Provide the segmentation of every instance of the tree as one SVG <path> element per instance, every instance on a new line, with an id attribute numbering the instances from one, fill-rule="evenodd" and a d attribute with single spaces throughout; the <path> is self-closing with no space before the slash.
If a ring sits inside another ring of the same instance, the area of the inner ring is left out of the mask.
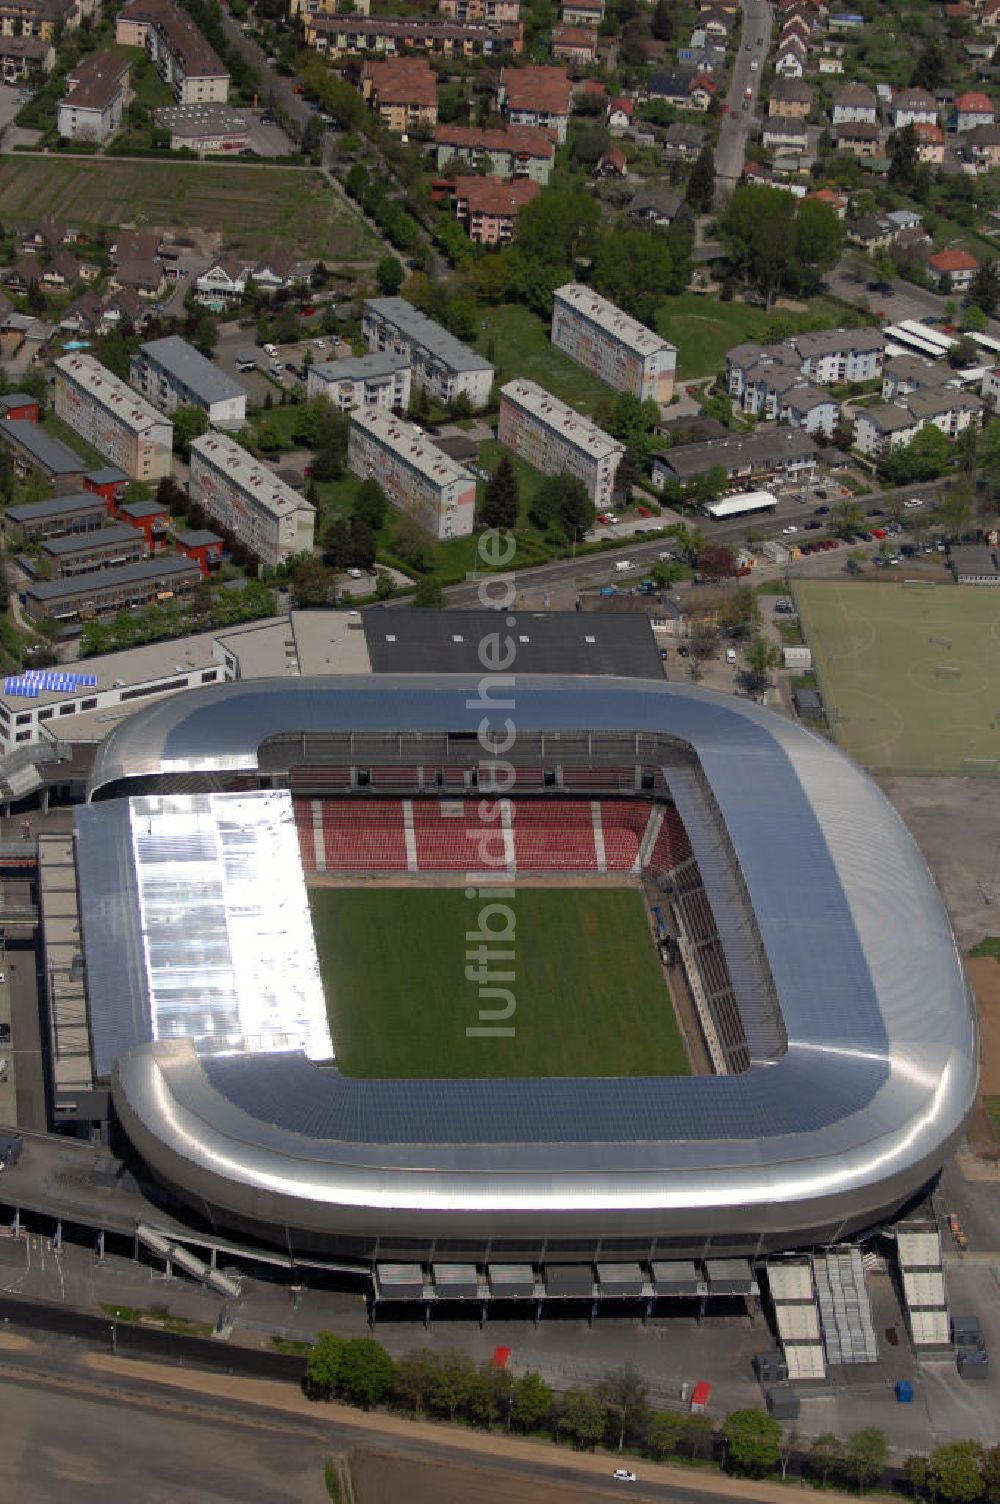
<path id="1" fill-rule="evenodd" d="M 978 347 L 970 336 L 966 334 L 962 334 L 948 353 L 949 362 L 953 368 L 959 369 L 973 365 L 978 360 Z"/>
<path id="2" fill-rule="evenodd" d="M 752 587 L 745 585 L 739 587 L 728 600 L 721 614 L 720 625 L 723 632 L 732 639 L 746 638 L 760 625 L 760 612 L 757 597 Z"/>
<path id="3" fill-rule="evenodd" d="M 852 1434 L 847 1443 L 844 1459 L 844 1471 L 846 1476 L 855 1486 L 860 1494 L 880 1479 L 888 1459 L 888 1444 L 883 1431 L 872 1428 L 867 1428 Z"/>
<path id="4" fill-rule="evenodd" d="M 729 258 L 735 270 L 745 283 L 756 285 L 767 294 L 768 306 L 775 291 L 787 273 L 793 255 L 795 203 L 790 194 L 767 186 L 743 185 L 736 188 L 717 224 L 718 233 L 726 247 Z"/>
<path id="5" fill-rule="evenodd" d="M 965 309 L 962 315 L 961 322 L 961 330 L 973 333 L 985 333 L 987 326 L 987 317 L 982 308 L 976 302 L 971 302 Z"/>
<path id="6" fill-rule="evenodd" d="M 310 1351 L 307 1361 L 307 1380 L 311 1391 L 320 1397 L 328 1399 L 339 1389 L 346 1340 L 324 1330 L 317 1332 L 317 1339 Z"/>
<path id="7" fill-rule="evenodd" d="M 295 604 L 302 609 L 315 608 L 329 605 L 334 595 L 335 585 L 334 571 L 326 564 L 317 559 L 307 555 L 295 567 L 290 573 L 290 577 Z"/>
<path id="8" fill-rule="evenodd" d="M 708 622 L 696 622 L 692 628 L 689 638 L 689 645 L 691 657 L 699 664 L 715 656 L 719 645 L 719 636 L 718 629 L 712 624 Z"/>
<path id="9" fill-rule="evenodd" d="M 593 524 L 595 513 L 594 505 L 582 482 L 565 471 L 557 475 L 548 477 L 537 490 L 531 504 L 530 517 L 540 529 L 552 531 L 566 538 L 579 540 Z"/>
<path id="10" fill-rule="evenodd" d="M 606 1424 L 606 1412 L 604 1406 L 595 1394 L 577 1386 L 563 1392 L 559 1399 L 556 1412 L 556 1427 L 558 1433 L 568 1436 L 575 1446 L 581 1450 L 594 1448 L 604 1435 Z"/>
<path id="11" fill-rule="evenodd" d="M 922 1454 L 911 1454 L 905 1460 L 903 1467 L 903 1473 L 910 1492 L 914 1498 L 922 1498 L 926 1494 L 930 1476 L 928 1458 Z"/>
<path id="12" fill-rule="evenodd" d="M 993 314 L 1000 303 L 1000 263 L 992 259 L 981 263 L 971 282 L 969 289 L 969 300 L 986 314 Z"/>
<path id="13" fill-rule="evenodd" d="M 723 1427 L 727 1448 L 727 1465 L 729 1469 L 748 1477 L 763 1477 L 778 1466 L 780 1455 L 780 1426 L 775 1419 L 759 1409 L 745 1409 L 728 1414 Z"/>
<path id="14" fill-rule="evenodd" d="M 529 1371 L 514 1381 L 512 1397 L 511 1416 L 513 1423 L 523 1432 L 531 1432 L 539 1429 L 548 1418 L 552 1410 L 553 1396 L 550 1386 L 534 1371 Z"/>
<path id="15" fill-rule="evenodd" d="M 434 1354 L 429 1365 L 426 1388 L 426 1403 L 429 1411 L 454 1421 L 457 1413 L 467 1402 L 476 1370 L 471 1359 L 457 1350 L 450 1350 Z"/>
<path id="16" fill-rule="evenodd" d="M 976 1504 L 982 1493 L 982 1472 L 983 1448 L 977 1441 L 965 1441 L 938 1446 L 928 1458 L 928 1478 L 934 1498 L 944 1504 Z"/>
<path id="17" fill-rule="evenodd" d="M 390 546 L 394 554 L 408 567 L 420 573 L 427 573 L 433 568 L 437 551 L 435 545 L 426 533 L 413 518 L 403 514 L 395 520 Z"/>
<path id="18" fill-rule="evenodd" d="M 686 567 L 676 560 L 656 560 L 650 568 L 649 574 L 655 585 L 661 589 L 668 589 L 686 576 Z"/>
<path id="19" fill-rule="evenodd" d="M 758 693 L 766 689 L 770 681 L 770 672 L 781 663 L 781 654 L 779 649 L 758 633 L 751 638 L 746 650 L 746 661 L 742 676 L 748 691 L 752 693 Z"/>
<path id="20" fill-rule="evenodd" d="M 939 86 L 940 80 L 945 74 L 948 67 L 948 59 L 938 42 L 932 38 L 927 44 L 916 60 L 911 75 L 911 86 L 932 91 Z"/>
<path id="21" fill-rule="evenodd" d="M 568 189 L 553 189 L 540 195 L 521 210 L 516 221 L 516 242 L 525 257 L 551 267 L 569 266 L 578 255 L 585 254 L 591 246 L 600 222 L 600 208 L 596 201 L 587 194 Z"/>
<path id="22" fill-rule="evenodd" d="M 617 468 L 615 476 L 614 489 L 622 498 L 627 506 L 631 501 L 634 486 L 641 475 L 641 468 L 634 449 L 626 448 Z"/>
<path id="23" fill-rule="evenodd" d="M 357 567 L 366 569 L 374 565 L 376 557 L 376 540 L 375 533 L 369 521 L 363 514 L 355 512 L 350 521 L 351 561 Z"/>
<path id="24" fill-rule="evenodd" d="M 732 550 L 724 544 L 709 544 L 702 550 L 698 565 L 700 573 L 708 580 L 715 581 L 734 577 L 737 573 L 736 561 Z"/>
<path id="25" fill-rule="evenodd" d="M 834 525 L 836 530 L 842 537 L 856 531 L 864 525 L 864 516 L 858 504 L 849 498 L 837 503 L 834 509 Z"/>
<path id="26" fill-rule="evenodd" d="M 973 494 L 971 486 L 965 481 L 956 481 L 945 493 L 937 505 L 935 519 L 941 526 L 945 539 L 951 541 L 961 539 L 971 525 L 974 513 Z"/>
<path id="27" fill-rule="evenodd" d="M 1000 1446 L 994 1446 L 985 1452 L 982 1461 L 982 1478 L 985 1504 L 1000 1504 Z"/>
<path id="28" fill-rule="evenodd" d="M 683 1438 L 687 1449 L 691 1457 L 696 1459 L 709 1453 L 715 1443 L 716 1429 L 714 1424 L 708 1416 L 701 1414 L 692 1414 L 685 1417 Z"/>
<path id="29" fill-rule="evenodd" d="M 379 570 L 376 577 L 375 597 L 379 601 L 387 601 L 395 595 L 395 585 L 392 577 L 387 570 Z"/>
<path id="30" fill-rule="evenodd" d="M 679 554 L 691 566 L 697 568 L 702 554 L 707 545 L 703 534 L 699 528 L 680 524 L 667 531 L 672 534 L 676 541 Z"/>
<path id="31" fill-rule="evenodd" d="M 486 484 L 479 520 L 482 527 L 513 529 L 517 526 L 519 503 L 519 484 L 516 472 L 509 456 L 504 454 Z"/>
<path id="32" fill-rule="evenodd" d="M 844 226 L 831 205 L 816 199 L 805 199 L 798 205 L 794 220 L 794 260 L 800 275 L 807 280 L 814 280 L 821 274 L 834 266 L 842 254 L 845 236 Z"/>
<path id="33" fill-rule="evenodd" d="M 383 526 L 389 509 L 389 500 L 384 490 L 378 482 L 370 477 L 362 481 L 355 495 L 353 515 L 363 518 L 375 532 Z"/>
<path id="34" fill-rule="evenodd" d="M 393 1376 L 393 1363 L 385 1349 L 374 1338 L 356 1337 L 343 1342 L 337 1392 L 350 1402 L 367 1410 L 383 1402 L 391 1391 Z"/>
<path id="35" fill-rule="evenodd" d="M 916 134 L 912 123 L 891 134 L 888 143 L 890 163 L 888 177 L 892 184 L 905 187 L 912 185 L 919 164 Z"/>
<path id="36" fill-rule="evenodd" d="M 658 1461 L 677 1453 L 680 1441 L 684 1431 L 685 1417 L 678 1413 L 659 1411 L 653 1413 L 648 1422 L 644 1449 L 651 1458 Z"/>
<path id="37" fill-rule="evenodd" d="M 880 475 L 891 485 L 902 485 L 936 479 L 946 471 L 950 464 L 951 454 L 948 438 L 933 424 L 927 424 L 909 443 L 894 450 L 881 461 L 879 467 Z"/>
<path id="38" fill-rule="evenodd" d="M 350 525 L 346 517 L 338 513 L 328 524 L 323 535 L 324 561 L 333 568 L 342 568 L 351 562 L 352 550 Z"/>
<path id="39" fill-rule="evenodd" d="M 465 1408 L 472 1423 L 487 1428 L 492 1428 L 502 1416 L 509 1414 L 512 1385 L 512 1378 L 509 1369 L 496 1367 L 491 1363 L 484 1363 L 472 1376 L 466 1397 Z"/>
<path id="40" fill-rule="evenodd" d="M 686 201 L 696 213 L 709 213 L 713 207 L 715 191 L 715 174 L 714 153 L 710 144 L 705 144 L 692 167 L 685 194 Z"/>
<path id="41" fill-rule="evenodd" d="M 193 440 L 206 432 L 208 427 L 207 413 L 200 406 L 183 405 L 176 408 L 172 416 L 173 426 L 173 450 L 187 460 L 190 456 L 190 447 Z"/>
<path id="42" fill-rule="evenodd" d="M 417 1413 L 421 1412 L 425 1406 L 429 1379 L 430 1361 L 428 1354 L 417 1351 L 405 1355 L 394 1363 L 392 1393 L 394 1399 L 403 1407 Z"/>
<path id="43" fill-rule="evenodd" d="M 405 278 L 405 270 L 398 258 L 394 256 L 385 256 L 378 263 L 376 269 L 376 278 L 380 291 L 387 296 L 397 295 Z"/>
<path id="44" fill-rule="evenodd" d="M 682 291 L 690 275 L 690 241 L 686 235 L 672 230 L 651 230 L 629 227 L 610 230 L 601 237 L 593 258 L 592 280 L 596 289 L 640 321 L 651 322 L 657 307 L 666 295 Z"/>
<path id="45" fill-rule="evenodd" d="M 622 1450 L 626 1436 L 633 1437 L 648 1414 L 648 1386 L 632 1365 L 628 1364 L 604 1375 L 595 1388 L 595 1393 L 607 1411 L 609 1428 L 613 1433 L 618 1449 Z"/>
<path id="46" fill-rule="evenodd" d="M 441 609 L 444 604 L 443 590 L 439 582 L 432 577 L 426 576 L 419 581 L 411 603 L 416 607 L 426 609 Z"/>

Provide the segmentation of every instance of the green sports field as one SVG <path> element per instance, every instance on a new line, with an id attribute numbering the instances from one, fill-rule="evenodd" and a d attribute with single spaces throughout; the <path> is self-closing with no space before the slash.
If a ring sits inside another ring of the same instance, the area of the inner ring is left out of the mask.
<path id="1" fill-rule="evenodd" d="M 1000 594 L 990 589 L 943 584 L 931 587 L 883 583 L 799 581 L 793 590 L 834 735 L 846 751 L 872 772 L 913 775 L 1000 773 Z"/>
<path id="2" fill-rule="evenodd" d="M 479 998 L 479 982 L 466 979 L 467 953 L 480 942 L 466 940 L 467 931 L 475 932 L 486 900 L 465 898 L 465 888 L 313 888 L 308 895 L 339 1069 L 352 1077 L 479 1078 L 688 1074 L 686 1055 L 652 939 L 641 894 L 631 888 L 518 888 L 506 902 L 514 916 L 513 962 L 490 961 L 491 969 L 515 971 L 515 981 L 498 983 L 515 993 L 514 1013 L 498 1027 L 513 1027 L 512 1037 L 469 1037 L 466 1029 L 480 1027 L 479 1008 L 503 1008 L 503 1002 Z M 511 922 L 496 914 L 481 924 L 495 929 Z"/>

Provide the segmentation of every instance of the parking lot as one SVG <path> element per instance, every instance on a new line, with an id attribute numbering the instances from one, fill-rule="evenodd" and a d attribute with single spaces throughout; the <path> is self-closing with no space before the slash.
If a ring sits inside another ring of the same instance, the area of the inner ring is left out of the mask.
<path id="1" fill-rule="evenodd" d="M 282 390 L 304 390 L 304 384 L 295 373 L 303 369 L 303 361 L 308 348 L 316 364 L 350 354 L 350 349 L 325 336 L 315 335 L 296 344 L 278 347 L 277 361 L 281 368 L 280 373 L 271 370 L 271 360 L 257 341 L 254 324 L 232 323 L 220 325 L 215 361 L 247 389 L 251 406 L 262 407 L 270 394 L 272 401 L 278 401 Z M 256 367 L 253 371 L 239 370 L 238 354 L 251 352 L 255 355 Z"/>

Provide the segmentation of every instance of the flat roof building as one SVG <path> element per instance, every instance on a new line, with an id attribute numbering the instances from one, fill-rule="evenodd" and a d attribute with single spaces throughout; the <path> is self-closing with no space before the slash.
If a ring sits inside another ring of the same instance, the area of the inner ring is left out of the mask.
<path id="1" fill-rule="evenodd" d="M 725 472 L 727 481 L 774 476 L 803 477 L 815 472 L 817 447 L 811 436 L 799 427 L 762 425 L 756 432 L 677 446 L 654 455 L 652 466 L 652 482 L 659 489 L 672 480 L 682 484 L 706 474 L 717 466 Z"/>
<path id="2" fill-rule="evenodd" d="M 209 360 L 185 340 L 176 335 L 144 343 L 130 361 L 130 381 L 161 410 L 170 414 L 179 406 L 195 406 L 201 408 L 213 426 L 241 426 L 246 420 L 247 390 L 233 377 Z"/>
<path id="3" fill-rule="evenodd" d="M 494 368 L 487 360 L 401 297 L 387 297 L 364 301 L 362 331 L 370 352 L 389 352 L 403 356 L 410 362 L 413 384 L 444 403 L 450 403 L 463 394 L 475 409 L 487 405 L 494 378 Z"/>
<path id="4" fill-rule="evenodd" d="M 411 377 L 410 362 L 408 356 L 388 351 L 315 364 L 308 369 L 306 390 L 307 400 L 324 398 L 343 411 L 358 407 L 379 407 L 391 411 L 396 410 L 405 411 L 410 401 Z"/>
<path id="5" fill-rule="evenodd" d="M 37 471 L 54 484 L 79 482 L 91 467 L 88 463 L 61 441 L 53 436 L 38 424 L 22 419 L 0 419 L 0 440 L 13 454 L 16 473 L 23 479 L 30 471 Z"/>
<path id="6" fill-rule="evenodd" d="M 624 451 L 624 445 L 533 382 L 517 377 L 502 388 L 498 430 L 499 443 L 545 474 L 552 475 L 565 471 L 581 480 L 596 507 L 605 507 L 611 503 L 616 472 Z"/>
<path id="7" fill-rule="evenodd" d="M 173 431 L 171 423 L 142 397 L 89 354 L 76 351 L 55 361 L 55 413 L 106 458 L 135 480 L 154 481 L 170 474 Z"/>
<path id="8" fill-rule="evenodd" d="M 46 540 L 41 545 L 41 556 L 48 562 L 54 578 L 66 578 L 137 562 L 148 556 L 147 542 L 142 533 L 126 524 L 119 523 L 84 534 L 70 534 Z"/>
<path id="9" fill-rule="evenodd" d="M 615 390 L 629 392 L 640 400 L 651 399 L 661 404 L 670 402 L 673 394 L 677 352 L 674 346 L 590 288 L 578 283 L 569 283 L 555 290 L 551 339 L 553 345 Z"/>
<path id="10" fill-rule="evenodd" d="M 435 446 L 422 430 L 376 407 L 356 409 L 351 413 L 348 467 L 355 476 L 375 478 L 399 510 L 411 516 L 436 539 L 444 539 L 467 535 L 473 531 L 476 491 L 475 481 L 471 474 Z"/>
<path id="11" fill-rule="evenodd" d="M 191 493 L 212 520 L 247 548 L 268 568 L 273 568 L 295 554 L 311 550 L 314 542 L 315 510 L 306 499 L 282 481 L 232 438 L 218 432 L 201 435 L 191 446 Z"/>
<path id="12" fill-rule="evenodd" d="M 196 561 L 176 556 L 161 556 L 113 569 L 102 570 L 75 578 L 36 582 L 26 587 L 24 595 L 24 610 L 32 621 L 50 617 L 60 621 L 86 620 L 187 595 L 201 582 L 201 572 Z"/>
<path id="13" fill-rule="evenodd" d="M 217 103 L 200 103 L 163 106 L 154 110 L 154 119 L 157 126 L 170 132 L 170 150 L 184 148 L 204 154 L 221 153 L 240 153 L 250 146 L 250 115 L 246 112 L 238 112 L 227 104 Z"/>
<path id="14" fill-rule="evenodd" d="M 1000 586 L 1000 559 L 996 548 L 985 545 L 960 545 L 951 547 L 949 561 L 958 584 Z"/>
<path id="15" fill-rule="evenodd" d="M 108 510 L 104 496 L 89 491 L 69 493 L 38 502 L 7 508 L 4 514 L 4 531 L 9 540 L 14 535 L 17 541 L 30 541 L 92 531 L 102 528 Z"/>

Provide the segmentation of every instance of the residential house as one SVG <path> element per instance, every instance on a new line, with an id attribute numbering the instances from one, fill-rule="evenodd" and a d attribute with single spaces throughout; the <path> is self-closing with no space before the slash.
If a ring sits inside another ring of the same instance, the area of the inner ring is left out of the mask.
<path id="1" fill-rule="evenodd" d="M 807 193 L 805 199 L 814 199 L 824 203 L 831 207 L 841 221 L 845 219 L 849 201 L 846 195 L 838 193 L 827 187 Z"/>
<path id="2" fill-rule="evenodd" d="M 879 147 L 879 132 L 876 125 L 866 122 L 852 122 L 835 126 L 835 132 L 837 149 L 850 152 L 859 157 L 874 157 L 878 155 Z"/>
<path id="3" fill-rule="evenodd" d="M 157 259 L 159 254 L 159 236 L 154 230 L 118 230 L 114 244 L 110 247 L 109 254 L 113 265 L 124 261 L 144 261 Z"/>
<path id="4" fill-rule="evenodd" d="M 899 131 L 908 125 L 927 124 L 938 124 L 938 105 L 933 95 L 925 90 L 917 88 L 905 88 L 894 91 L 891 104 L 887 114 L 887 122 L 892 130 Z"/>
<path id="5" fill-rule="evenodd" d="M 16 294 L 25 294 L 33 286 L 37 287 L 40 282 L 43 268 L 37 258 L 29 255 L 22 255 L 9 267 L 0 272 L 5 285 Z"/>
<path id="6" fill-rule="evenodd" d="M 80 278 L 81 264 L 69 250 L 64 248 L 57 253 L 42 271 L 41 282 L 46 288 L 58 291 L 63 291 L 76 285 Z"/>
<path id="7" fill-rule="evenodd" d="M 853 445 L 859 452 L 873 459 L 881 459 L 894 450 L 911 443 L 922 425 L 905 407 L 889 404 L 882 404 L 858 409 L 854 419 Z"/>
<path id="8" fill-rule="evenodd" d="M 923 390 L 912 393 L 906 400 L 908 410 L 922 426 L 934 425 L 951 440 L 969 428 L 979 428 L 982 424 L 985 405 L 982 398 L 974 393 L 946 388 L 934 390 Z"/>
<path id="9" fill-rule="evenodd" d="M 306 19 L 305 42 L 333 60 L 375 54 L 392 57 L 416 52 L 454 59 L 486 58 L 520 54 L 523 48 L 523 28 L 520 23 L 504 24 L 453 21 L 439 17 L 374 17 L 340 15 L 334 18 L 319 17 Z"/>
<path id="10" fill-rule="evenodd" d="M 130 59 L 106 50 L 86 54 L 67 74 L 65 82 L 66 94 L 57 105 L 57 129 L 61 138 L 98 143 L 104 142 L 120 128 L 125 110 L 133 97 L 129 82 Z"/>
<path id="11" fill-rule="evenodd" d="M 609 130 L 614 134 L 625 130 L 631 127 L 634 115 L 635 105 L 634 101 L 627 96 L 621 95 L 611 100 L 608 106 L 607 119 Z"/>
<path id="12" fill-rule="evenodd" d="M 594 170 L 596 176 L 603 178 L 626 178 L 628 171 L 628 163 L 625 153 L 618 146 L 611 146 L 602 153 Z"/>
<path id="13" fill-rule="evenodd" d="M 828 26 L 831 32 L 848 34 L 862 31 L 865 23 L 864 18 L 860 13 L 840 12 L 834 12 L 829 15 Z"/>
<path id="14" fill-rule="evenodd" d="M 229 307 L 242 299 L 246 290 L 248 267 L 233 253 L 229 253 L 221 259 L 213 263 L 195 280 L 195 299 L 202 304 L 218 303 Z"/>
<path id="15" fill-rule="evenodd" d="M 55 64 L 56 52 L 51 40 L 45 40 L 40 37 L 22 35 L 16 37 L 0 35 L 0 82 L 9 85 L 40 81 L 51 72 Z"/>
<path id="16" fill-rule="evenodd" d="M 844 62 L 843 55 L 838 52 L 824 52 L 819 58 L 817 63 L 818 71 L 821 75 L 840 76 L 844 75 Z"/>
<path id="17" fill-rule="evenodd" d="M 691 74 L 675 72 L 656 72 L 649 78 L 647 86 L 647 95 L 650 100 L 663 102 L 682 109 L 688 108 L 691 87 L 693 80 Z"/>
<path id="18" fill-rule="evenodd" d="M 918 159 L 922 164 L 935 166 L 943 164 L 945 147 L 945 138 L 943 130 L 936 123 L 918 122 L 913 127 Z"/>
<path id="19" fill-rule="evenodd" d="M 1000 33 L 1000 0 L 987 0 L 978 17 L 978 23 L 982 28 L 995 34 Z"/>
<path id="20" fill-rule="evenodd" d="M 987 80 L 991 77 L 991 67 L 996 51 L 997 44 L 992 37 L 987 40 L 968 40 L 963 43 L 963 51 L 969 63 L 975 67 L 978 79 Z"/>
<path id="21" fill-rule="evenodd" d="M 802 429 L 787 425 L 767 424 L 748 434 L 731 435 L 702 442 L 678 445 L 653 456 L 651 482 L 658 491 L 671 482 L 684 484 L 706 474 L 717 466 L 724 470 L 728 481 L 742 489 L 752 489 L 772 481 L 805 482 L 815 475 L 817 450 L 815 440 Z"/>
<path id="22" fill-rule="evenodd" d="M 772 86 L 768 104 L 768 115 L 806 120 L 811 112 L 813 100 L 813 90 L 799 79 L 780 79 L 775 80 Z"/>
<path id="23" fill-rule="evenodd" d="M 26 254 L 57 250 L 60 246 L 76 244 L 77 231 L 48 217 L 39 222 L 35 227 L 25 233 L 22 238 L 20 248 Z"/>
<path id="24" fill-rule="evenodd" d="M 808 49 L 812 37 L 813 27 L 805 18 L 797 14 L 790 17 L 782 26 L 778 42 L 778 47 L 795 37 Z"/>
<path id="25" fill-rule="evenodd" d="M 689 89 L 688 107 L 703 112 L 707 112 L 717 92 L 718 86 L 714 81 L 703 73 L 698 76 L 693 80 Z"/>
<path id="26" fill-rule="evenodd" d="M 517 216 L 522 208 L 538 196 L 541 185 L 527 177 L 506 182 L 498 178 L 477 176 L 456 177 L 452 185 L 452 205 L 454 213 L 474 243 L 494 247 L 509 244 L 512 238 Z"/>
<path id="27" fill-rule="evenodd" d="M 597 29 L 604 17 L 605 0 L 563 0 L 560 9 L 560 20 L 564 25 L 575 26 L 587 26 Z"/>
<path id="28" fill-rule="evenodd" d="M 967 289 L 979 268 L 979 263 L 968 251 L 956 247 L 936 253 L 928 257 L 926 265 L 928 273 L 939 286 L 945 284 L 953 291 L 963 291 Z"/>
<path id="29" fill-rule="evenodd" d="M 250 274 L 256 287 L 265 292 L 274 292 L 304 283 L 308 280 L 310 268 L 304 263 L 297 261 L 285 247 L 276 246 L 271 248 L 267 256 L 253 266 Z"/>
<path id="30" fill-rule="evenodd" d="M 102 300 L 93 289 L 86 289 L 69 306 L 59 321 L 59 329 L 71 334 L 87 334 L 96 333 L 101 326 L 103 309 Z"/>
<path id="31" fill-rule="evenodd" d="M 989 369 L 983 378 L 981 388 L 981 395 L 985 403 L 990 407 L 993 412 L 1000 410 L 1000 367 Z"/>
<path id="32" fill-rule="evenodd" d="M 165 287 L 165 278 L 162 265 L 156 260 L 149 261 L 121 261 L 114 268 L 109 285 L 112 290 L 119 291 L 130 290 L 137 293 L 139 297 L 154 301 L 159 297 Z"/>
<path id="33" fill-rule="evenodd" d="M 437 90 L 436 75 L 425 58 L 404 57 L 365 62 L 362 78 L 362 94 L 390 132 L 399 135 L 432 130 L 437 123 Z"/>
<path id="34" fill-rule="evenodd" d="M 768 117 L 764 122 L 762 132 L 762 142 L 765 147 L 774 150 L 790 150 L 805 153 L 808 142 L 806 124 L 801 118 L 774 114 Z"/>
<path id="35" fill-rule="evenodd" d="M 140 331 L 150 318 L 152 313 L 148 303 L 131 287 L 125 287 L 112 293 L 105 299 L 101 312 L 101 325 L 104 329 L 119 328 L 129 325 Z"/>
<path id="36" fill-rule="evenodd" d="M 787 79 L 800 79 L 804 76 L 807 60 L 807 45 L 797 36 L 793 35 L 787 40 L 780 43 L 776 51 L 774 68 L 776 76 Z"/>
<path id="37" fill-rule="evenodd" d="M 597 32 L 588 27 L 555 26 L 552 31 L 551 52 L 553 59 L 572 63 L 581 66 L 593 65 L 597 58 Z"/>
<path id="38" fill-rule="evenodd" d="M 505 129 L 439 124 L 435 131 L 436 164 L 439 171 L 445 171 L 448 164 L 458 160 L 473 169 L 486 168 L 491 176 L 503 178 L 529 178 L 543 185 L 547 183 L 554 163 L 555 147 L 552 135 L 546 130 L 516 125 Z"/>
<path id="39" fill-rule="evenodd" d="M 869 252 L 887 248 L 895 243 L 898 233 L 898 227 L 884 214 L 871 214 L 851 222 L 847 225 L 846 236 L 848 243 Z"/>
<path id="40" fill-rule="evenodd" d="M 1000 127 L 994 124 L 977 126 L 967 133 L 964 143 L 965 154 L 980 171 L 988 171 L 1000 166 Z"/>
<path id="41" fill-rule="evenodd" d="M 915 392 L 937 389 L 953 378 L 950 367 L 940 362 L 906 354 L 892 358 L 885 363 L 883 374 L 882 397 L 884 401 L 897 402 Z"/>
<path id="42" fill-rule="evenodd" d="M 699 125 L 675 122 L 666 129 L 662 141 L 662 154 L 665 159 L 687 162 L 692 162 L 697 158 L 705 144 L 707 131 Z"/>
<path id="43" fill-rule="evenodd" d="M 438 9 L 440 14 L 454 20 L 465 21 L 482 21 L 500 23 L 518 22 L 520 18 L 520 0 L 439 0 Z M 363 0 L 363 4 L 355 4 L 354 11 L 367 14 L 370 8 L 368 0 Z"/>
<path id="44" fill-rule="evenodd" d="M 839 419 L 839 404 L 830 393 L 799 378 L 787 385 L 782 383 L 776 394 L 779 399 L 778 421 L 799 428 L 812 435 L 819 434 L 832 439 Z"/>
<path id="45" fill-rule="evenodd" d="M 683 222 L 691 219 L 691 212 L 681 193 L 669 188 L 664 181 L 651 180 L 640 187 L 633 196 L 628 207 L 629 218 L 638 223 L 650 226 L 665 227 L 679 220 Z"/>
<path id="46" fill-rule="evenodd" d="M 995 110 L 992 102 L 986 94 L 979 92 L 963 92 L 956 97 L 953 108 L 953 120 L 955 129 L 959 133 L 967 132 L 984 125 L 993 125 L 995 121 Z"/>
<path id="47" fill-rule="evenodd" d="M 877 123 L 877 100 L 874 91 L 865 85 L 852 82 L 841 87 L 834 93 L 832 101 L 832 120 L 834 125 L 864 122 L 874 125 Z"/>
<path id="48" fill-rule="evenodd" d="M 571 82 L 563 70 L 551 67 L 529 65 L 518 69 L 505 68 L 501 74 L 498 98 L 500 109 L 509 123 L 551 130 L 560 144 L 566 141 L 572 87 Z"/>

